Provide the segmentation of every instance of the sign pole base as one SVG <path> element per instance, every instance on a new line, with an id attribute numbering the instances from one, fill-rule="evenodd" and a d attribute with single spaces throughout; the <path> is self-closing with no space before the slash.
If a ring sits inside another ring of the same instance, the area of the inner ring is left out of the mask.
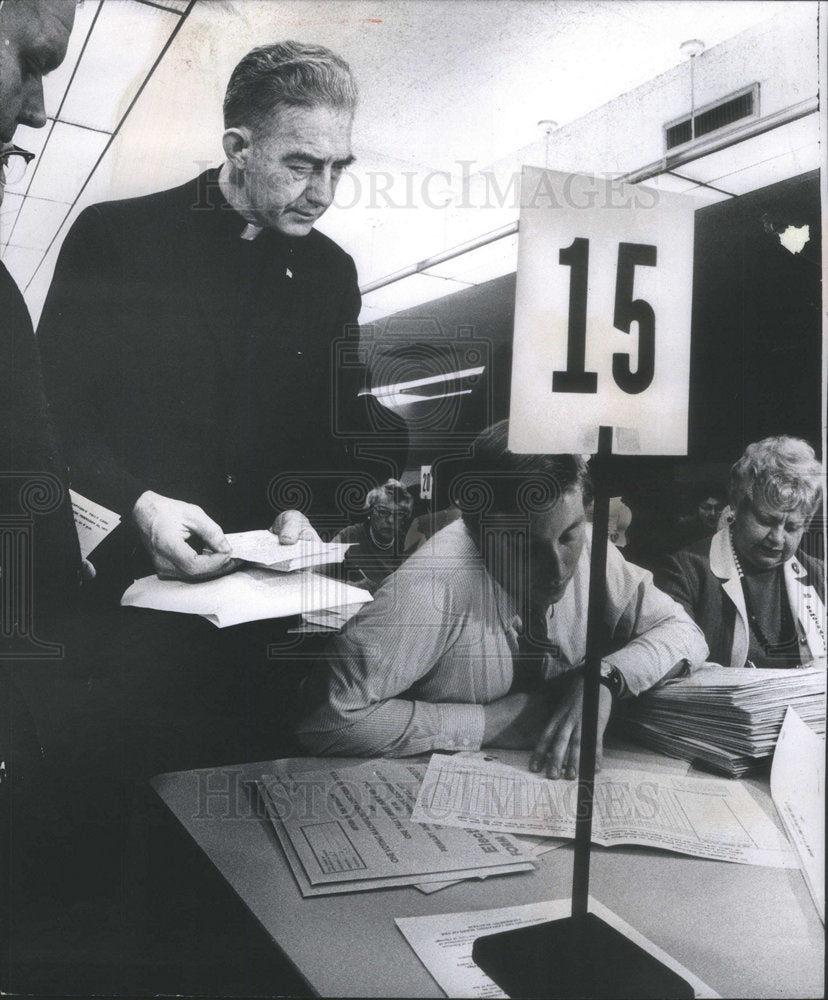
<path id="1" fill-rule="evenodd" d="M 572 897 L 572 915 L 566 918 L 478 938 L 473 944 L 473 961 L 512 998 L 628 998 L 669 1000 L 694 997 L 694 990 L 687 982 L 617 930 L 588 911 L 588 897 L 594 779 L 606 595 L 606 566 L 608 527 L 609 483 L 608 468 L 612 451 L 612 427 L 599 427 L 598 451 L 591 468 L 595 488 L 586 651 Z"/>
<path id="2" fill-rule="evenodd" d="M 692 1000 L 695 994 L 693 986 L 627 937 L 592 913 L 588 913 L 478 938 L 473 944 L 473 961 L 509 996 L 515 998 L 558 1000 L 617 998 L 621 1000 Z"/>

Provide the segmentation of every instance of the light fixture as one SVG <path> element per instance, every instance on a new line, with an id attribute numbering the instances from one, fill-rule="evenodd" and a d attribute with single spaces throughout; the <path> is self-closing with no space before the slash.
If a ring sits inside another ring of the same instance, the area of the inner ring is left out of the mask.
<path id="1" fill-rule="evenodd" d="M 690 141 L 695 140 L 695 59 L 705 50 L 705 43 L 699 39 L 695 38 L 684 41 L 680 46 L 680 50 L 682 54 L 690 59 L 691 99 L 691 111 L 690 116 L 691 134 Z"/>
<path id="2" fill-rule="evenodd" d="M 545 133 L 545 166 L 548 170 L 549 164 L 549 159 L 550 137 L 552 132 L 558 128 L 558 122 L 551 119 L 542 119 L 537 122 L 538 127 Z"/>

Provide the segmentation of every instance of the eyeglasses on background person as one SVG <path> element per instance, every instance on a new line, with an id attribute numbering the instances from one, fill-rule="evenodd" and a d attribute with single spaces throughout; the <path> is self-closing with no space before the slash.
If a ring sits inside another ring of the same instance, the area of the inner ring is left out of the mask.
<path id="1" fill-rule="evenodd" d="M 34 160 L 35 154 L 15 145 L 8 145 L 0 148 L 0 170 L 2 174 L 0 181 L 7 187 L 13 187 L 21 183 L 25 177 L 30 163 Z"/>

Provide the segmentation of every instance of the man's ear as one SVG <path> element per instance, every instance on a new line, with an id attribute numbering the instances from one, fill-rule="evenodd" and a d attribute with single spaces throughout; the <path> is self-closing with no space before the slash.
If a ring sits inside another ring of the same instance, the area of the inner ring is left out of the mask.
<path id="1" fill-rule="evenodd" d="M 226 129 L 222 138 L 223 147 L 226 158 L 236 169 L 245 170 L 250 153 L 251 134 L 249 128 L 241 126 Z"/>

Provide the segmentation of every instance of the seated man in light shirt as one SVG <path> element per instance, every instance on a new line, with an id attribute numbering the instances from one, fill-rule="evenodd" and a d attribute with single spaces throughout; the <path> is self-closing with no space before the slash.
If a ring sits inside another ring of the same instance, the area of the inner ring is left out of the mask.
<path id="1" fill-rule="evenodd" d="M 297 728 L 298 739 L 314 754 L 406 756 L 440 750 L 474 750 L 485 747 L 534 749 L 529 767 L 552 778 L 577 776 L 580 742 L 591 535 L 583 510 L 591 494 L 586 465 L 579 456 L 516 455 L 508 451 L 508 424 L 504 421 L 482 434 L 452 488 L 464 517 L 438 532 L 385 582 L 373 599 L 328 646 L 319 669 L 307 680 L 304 715 Z M 607 557 L 606 653 L 602 661 L 597 762 L 614 698 L 632 698 L 663 680 L 702 665 L 708 651 L 703 635 L 682 608 L 653 585 L 650 573 L 626 562 L 612 544 Z"/>

